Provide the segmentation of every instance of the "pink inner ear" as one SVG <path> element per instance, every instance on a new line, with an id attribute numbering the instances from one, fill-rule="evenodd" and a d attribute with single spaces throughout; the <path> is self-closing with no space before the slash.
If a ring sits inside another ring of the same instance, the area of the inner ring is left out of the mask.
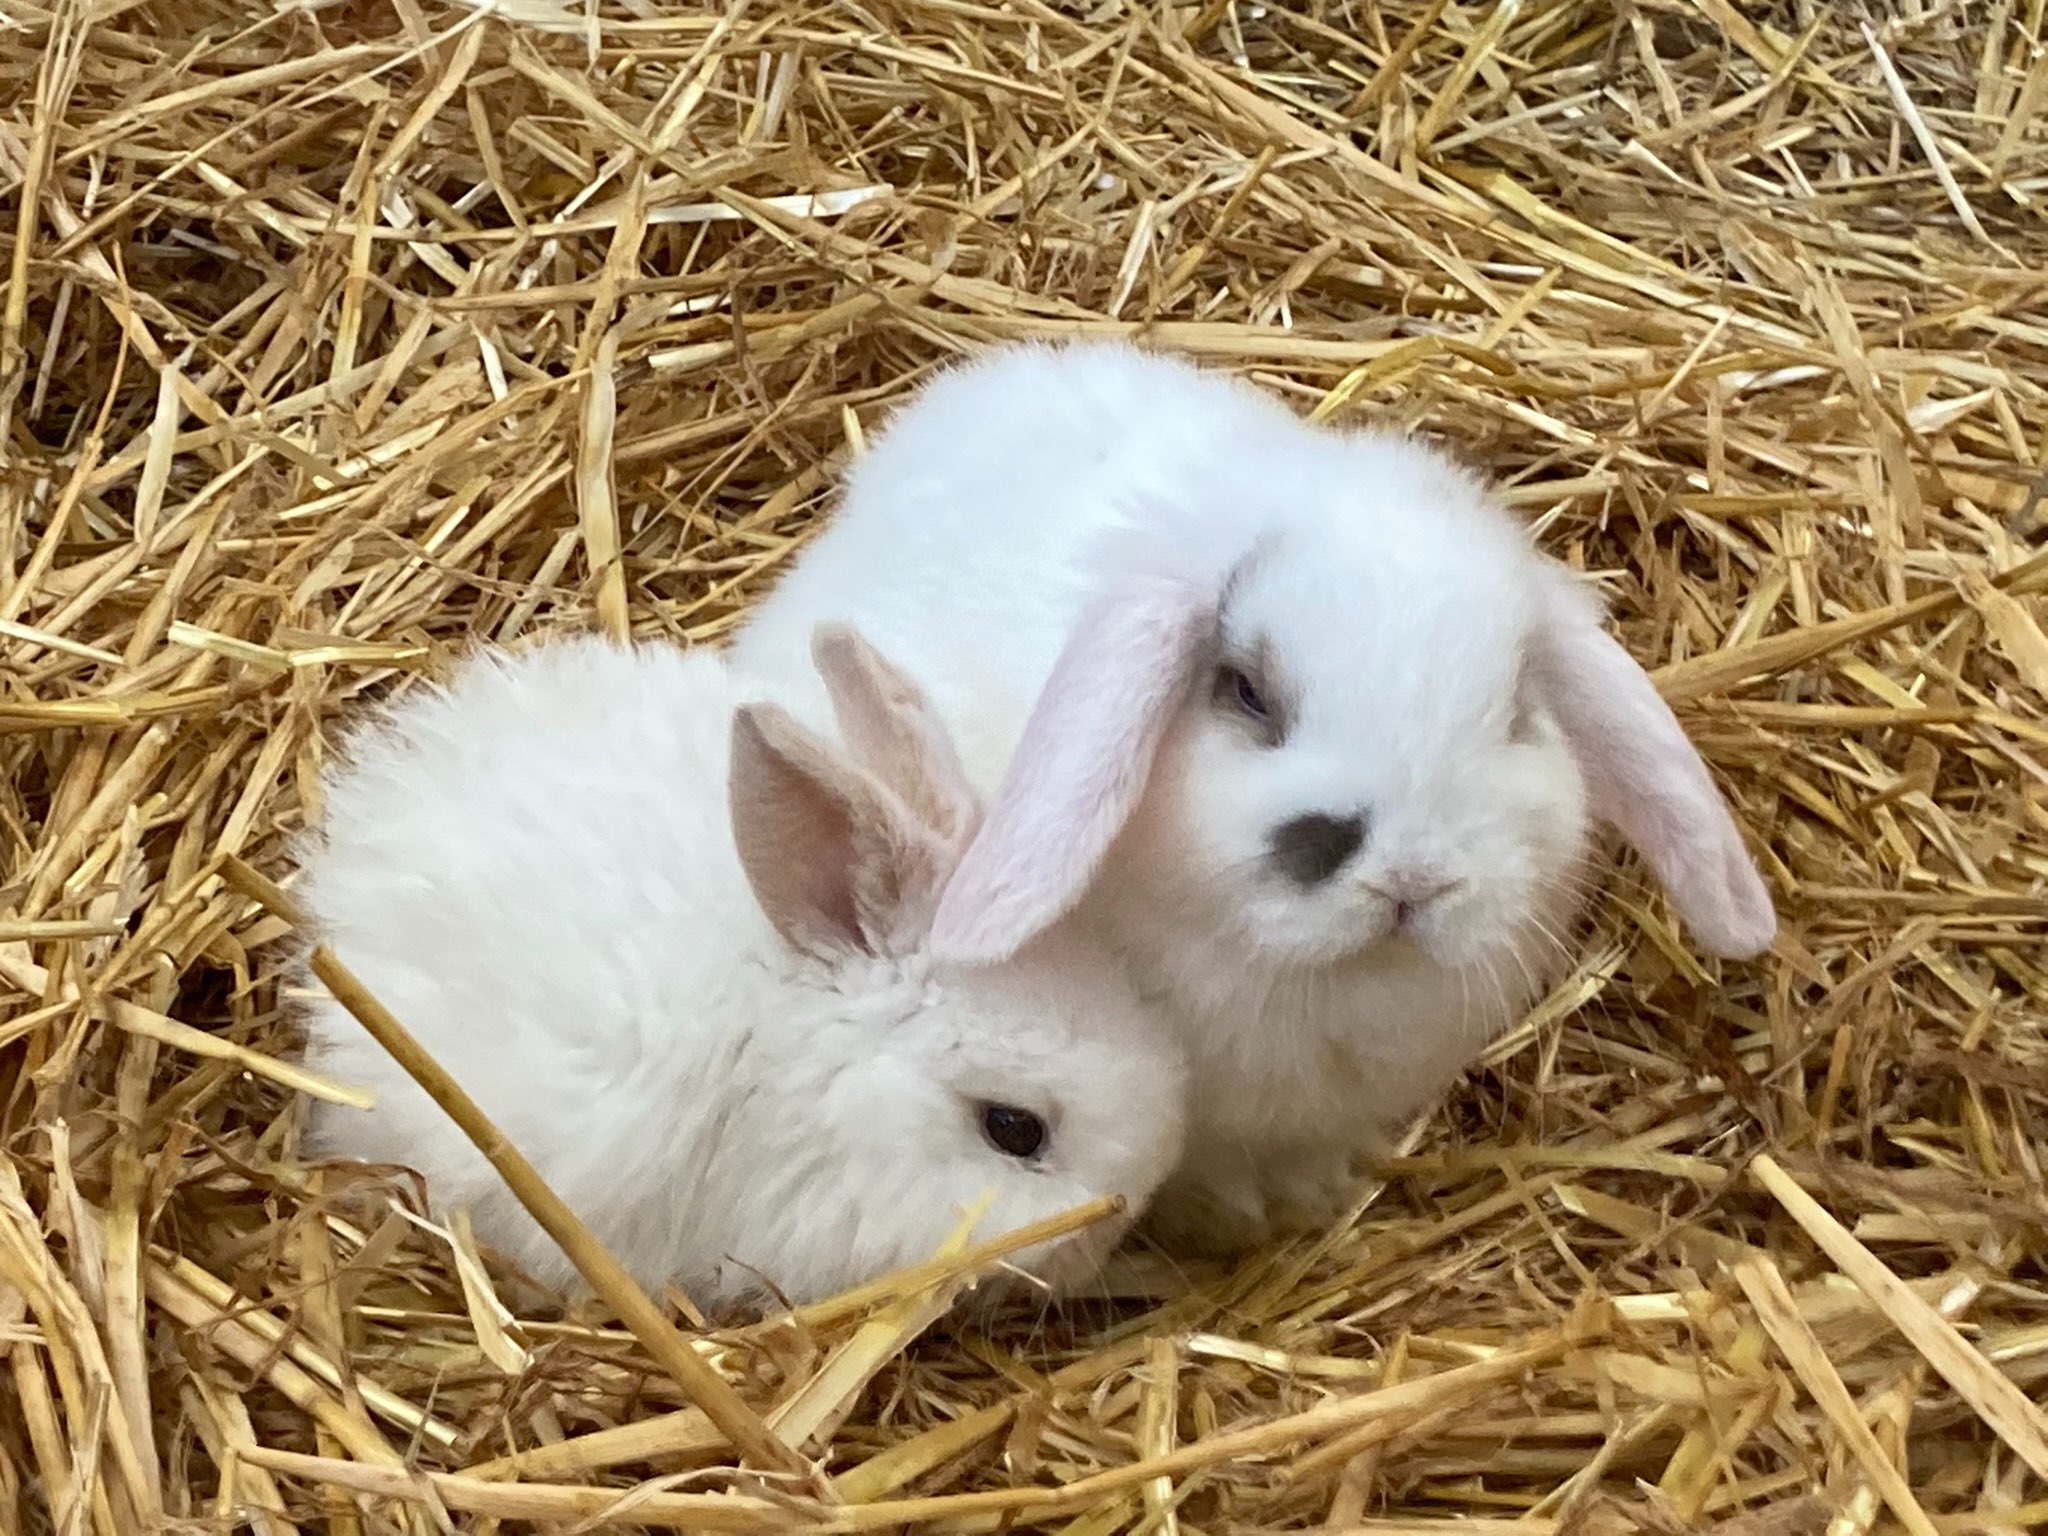
<path id="1" fill-rule="evenodd" d="M 745 876 L 770 923 L 787 942 L 806 953 L 855 952 L 866 947 L 856 895 L 857 831 L 844 780 L 833 774 L 818 745 L 776 709 L 743 708 L 734 716 L 727 796 L 735 845 Z"/>
<path id="2" fill-rule="evenodd" d="M 1126 581 L 1091 604 L 1080 617 L 1033 708 L 999 796 L 942 895 L 933 929 L 933 949 L 954 959 L 987 961 L 1005 958 L 1068 912 L 1080 898 L 1144 791 L 1158 744 L 1186 691 L 1192 661 L 1202 653 L 1215 624 L 1216 593 L 1197 583 L 1157 576 Z"/>
<path id="3" fill-rule="evenodd" d="M 1600 626 L 1596 610 L 1577 593 L 1560 592 L 1542 641 L 1541 667 L 1551 704 L 1586 778 L 1592 809 L 1642 854 L 1703 948 L 1725 958 L 1751 958 L 1768 948 L 1778 924 L 1769 892 L 1742 842 L 1738 828 L 1699 755 L 1643 670 Z"/>
<path id="4" fill-rule="evenodd" d="M 899 799 L 774 705 L 758 704 L 741 707 L 734 716 L 728 798 L 734 842 L 744 873 L 762 910 L 785 941 L 803 952 L 829 958 L 855 954 L 902 956 L 921 944 L 957 850 L 915 820 Z"/>
<path id="5" fill-rule="evenodd" d="M 944 849 L 957 856 L 979 819 L 979 806 L 948 730 L 917 683 L 848 625 L 825 621 L 813 631 L 813 661 L 826 686 L 840 730 L 854 761 L 876 777 Z"/>

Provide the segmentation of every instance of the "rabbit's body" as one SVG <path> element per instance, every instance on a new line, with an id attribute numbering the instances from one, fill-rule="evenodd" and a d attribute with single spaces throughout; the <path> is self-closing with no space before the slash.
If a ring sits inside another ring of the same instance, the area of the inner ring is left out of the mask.
<path id="1" fill-rule="evenodd" d="M 1602 812 L 1648 852 L 1711 945 L 1751 953 L 1768 938 L 1769 906 L 1705 772 L 1640 672 L 1598 628 L 1598 613 L 1468 475 L 1428 448 L 1397 437 L 1319 429 L 1252 387 L 1123 345 L 999 348 L 938 378 L 893 419 L 850 474 L 843 505 L 737 635 L 734 657 L 823 708 L 800 672 L 801 634 L 821 618 L 856 622 L 925 686 L 961 743 L 971 778 L 995 803 L 938 916 L 938 950 L 995 956 L 1068 909 L 1112 942 L 1144 995 L 1161 1003 L 1187 1043 L 1194 1078 L 1184 1166 L 1155 1203 L 1155 1226 L 1190 1246 L 1242 1246 L 1278 1225 L 1327 1220 L 1355 1190 L 1354 1164 L 1430 1101 L 1527 1005 L 1558 958 L 1578 905 L 1593 813 Z"/>
<path id="2" fill-rule="evenodd" d="M 469 662 L 446 690 L 417 691 L 352 739 L 327 791 L 324 838 L 306 862 L 302 891 L 320 936 L 450 1072 L 632 1273 L 651 1286 L 673 1278 L 707 1305 L 758 1295 L 763 1283 L 795 1299 L 815 1298 L 926 1257 L 985 1186 L 998 1194 L 983 1232 L 1008 1229 L 1115 1190 L 1142 1202 L 1178 1143 L 1178 1064 L 1104 959 L 1064 941 L 963 985 L 911 943 L 877 942 L 868 953 L 795 946 L 759 902 L 728 811 L 734 712 L 761 699 L 714 654 L 579 638 Z M 469 1206 L 479 1234 L 550 1284 L 570 1280 L 568 1265 L 452 1123 L 324 992 L 311 1008 L 312 1056 L 324 1072 L 377 1089 L 375 1113 L 318 1107 L 314 1149 L 421 1169 L 436 1207 Z M 972 1124 L 975 1096 L 1065 1115 L 1050 1156 L 1031 1168 L 995 1158 Z M 776 848 L 777 870 L 801 864 L 803 848 Z"/>

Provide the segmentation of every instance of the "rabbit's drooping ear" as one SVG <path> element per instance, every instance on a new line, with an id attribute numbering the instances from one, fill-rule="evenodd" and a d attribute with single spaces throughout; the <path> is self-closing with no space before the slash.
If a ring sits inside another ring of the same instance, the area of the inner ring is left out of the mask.
<path id="1" fill-rule="evenodd" d="M 1534 663 L 1551 707 L 1586 778 L 1592 813 L 1611 825 L 1644 857 L 1701 945 L 1716 956 L 1749 959 L 1767 949 L 1778 926 L 1771 898 L 1707 769 L 1650 678 L 1604 629 L 1599 607 L 1560 567 L 1544 571 L 1545 616 L 1536 634 Z"/>
<path id="2" fill-rule="evenodd" d="M 812 643 L 812 660 L 826 687 L 842 737 L 858 763 L 891 790 L 942 845 L 960 851 L 976 829 L 980 807 L 948 730 L 919 686 L 847 624 L 828 620 L 815 626 Z"/>
<path id="3" fill-rule="evenodd" d="M 778 933 L 795 948 L 821 957 L 903 954 L 927 933 L 938 890 L 952 864 L 951 852 L 872 779 L 847 763 L 777 706 L 753 703 L 734 712 L 727 802 L 738 856 L 756 899 Z"/>
<path id="4" fill-rule="evenodd" d="M 1205 654 L 1216 623 L 1217 590 L 1196 582 L 1150 575 L 1129 580 L 1100 596 L 1083 612 L 1033 706 L 1001 791 L 941 899 L 933 930 L 934 949 L 954 959 L 988 961 L 1004 959 L 1075 906 L 1144 791 L 1158 745 L 1187 690 L 1193 664 Z"/>

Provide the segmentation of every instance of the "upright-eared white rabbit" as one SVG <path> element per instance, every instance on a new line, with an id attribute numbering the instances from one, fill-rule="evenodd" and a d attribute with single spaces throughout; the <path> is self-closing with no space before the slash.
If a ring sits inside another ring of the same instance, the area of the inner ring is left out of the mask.
<path id="1" fill-rule="evenodd" d="M 914 686 L 849 629 L 821 625 L 807 650 L 843 746 L 799 725 L 715 653 L 579 638 L 470 659 L 447 687 L 416 690 L 353 734 L 327 789 L 323 836 L 308 848 L 301 889 L 317 936 L 408 1026 L 630 1271 L 650 1287 L 673 1279 L 705 1305 L 761 1300 L 765 1289 L 812 1300 L 928 1258 L 985 1191 L 995 1196 L 978 1232 L 989 1237 L 1115 1192 L 1140 1208 L 1178 1156 L 1186 1079 L 1178 1047 L 1099 945 L 1055 929 L 996 966 L 933 963 L 927 937 L 940 890 L 981 818 L 946 732 Z M 568 1284 L 574 1273 L 467 1140 L 341 1007 L 309 980 L 311 1055 L 322 1070 L 378 1091 L 374 1112 L 316 1104 L 309 1139 L 315 1153 L 406 1165 L 424 1173 L 435 1208 L 469 1206 L 478 1235 L 547 1283 Z M 1055 1288 L 1089 1277 L 1116 1234 L 1104 1226 L 1018 1257 Z"/>
<path id="2" fill-rule="evenodd" d="M 842 507 L 738 634 L 737 661 L 799 688 L 804 635 L 821 618 L 856 622 L 927 688 L 992 809 L 940 903 L 934 946 L 955 959 L 1000 959 L 1069 911 L 1117 947 L 1144 995 L 1163 1001 L 1190 1051 L 1194 1078 L 1188 1153 L 1153 1207 L 1155 1228 L 1189 1247 L 1236 1247 L 1283 1225 L 1330 1219 L 1355 1192 L 1354 1162 L 1434 1098 L 1534 998 L 1579 909 L 1593 821 L 1609 823 L 1644 856 L 1700 946 L 1726 958 L 1759 954 L 1776 930 L 1770 898 L 1709 775 L 1647 676 L 1603 629 L 1600 605 L 1566 569 L 1543 557 L 1475 479 L 1426 446 L 1394 436 L 1318 428 L 1252 387 L 1130 346 L 1004 347 L 942 374 L 896 415 L 852 472 Z"/>

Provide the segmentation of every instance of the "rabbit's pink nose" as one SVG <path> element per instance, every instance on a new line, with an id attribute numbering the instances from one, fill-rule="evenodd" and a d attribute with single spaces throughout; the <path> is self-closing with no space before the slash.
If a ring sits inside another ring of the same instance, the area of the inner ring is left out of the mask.
<path id="1" fill-rule="evenodd" d="M 1395 927 L 1407 927 L 1430 905 L 1463 885 L 1463 880 L 1444 876 L 1434 871 L 1411 869 L 1396 869 L 1367 884 L 1367 888 L 1393 905 Z"/>

